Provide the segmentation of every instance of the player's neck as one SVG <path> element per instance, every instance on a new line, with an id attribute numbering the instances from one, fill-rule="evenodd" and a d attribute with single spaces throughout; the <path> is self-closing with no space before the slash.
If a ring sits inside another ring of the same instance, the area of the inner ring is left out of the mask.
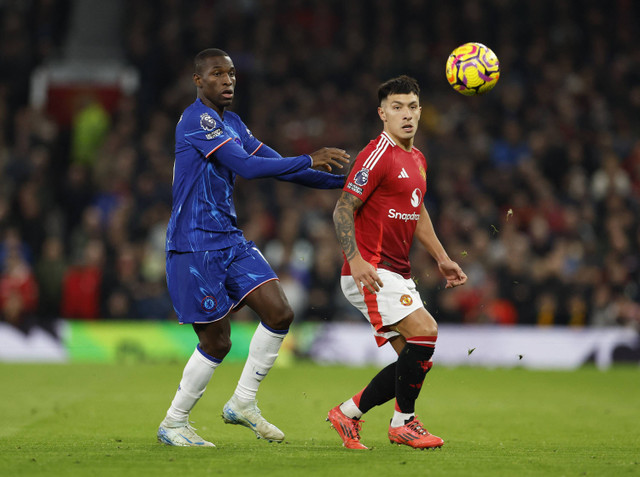
<path id="1" fill-rule="evenodd" d="M 411 152 L 413 145 L 414 141 L 414 137 L 408 138 L 400 138 L 393 134 L 389 131 L 385 129 L 386 134 L 391 137 L 391 138 L 399 147 L 408 152 Z"/>
<path id="2" fill-rule="evenodd" d="M 205 97 L 198 96 L 198 97 L 204 105 L 212 109 L 217 112 L 220 118 L 223 119 L 223 113 L 224 115 L 225 108 L 216 105 Z"/>

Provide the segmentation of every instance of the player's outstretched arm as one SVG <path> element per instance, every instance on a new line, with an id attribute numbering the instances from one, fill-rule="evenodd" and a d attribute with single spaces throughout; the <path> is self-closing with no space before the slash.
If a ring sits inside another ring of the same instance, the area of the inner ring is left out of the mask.
<path id="1" fill-rule="evenodd" d="M 312 158 L 308 155 L 303 155 L 295 157 L 267 157 L 249 154 L 239 145 L 232 140 L 228 140 L 211 153 L 220 162 L 237 174 L 247 179 L 251 179 L 263 177 L 270 177 L 293 173 L 310 168 L 313 164 Z"/>
<path id="2" fill-rule="evenodd" d="M 437 262 L 440 271 L 447 281 L 445 288 L 452 288 L 456 286 L 462 285 L 467 281 L 467 277 L 458 264 L 449 257 L 437 236 L 426 208 L 422 204 L 420 216 L 415 234 L 418 239 L 430 254 Z"/>
<path id="3" fill-rule="evenodd" d="M 372 293 L 379 291 L 383 284 L 379 277 L 375 268 L 363 259 L 359 251 L 355 237 L 355 233 L 354 212 L 364 203 L 360 199 L 349 193 L 343 191 L 336 205 L 333 215 L 334 224 L 340 244 L 351 269 L 351 273 L 360 293 L 364 294 L 363 287 L 367 289 Z"/>
<path id="4" fill-rule="evenodd" d="M 276 179 L 283 181 L 291 182 L 308 187 L 319 189 L 341 189 L 344 185 L 346 176 L 334 174 L 309 168 L 297 172 L 275 176 Z M 257 150 L 261 156 L 275 158 L 283 158 L 280 154 L 265 144 L 254 139 L 259 146 Z"/>
<path id="5" fill-rule="evenodd" d="M 346 177 L 347 176 L 334 174 L 309 168 L 295 173 L 276 176 L 275 178 L 279 180 L 296 183 L 297 184 L 312 188 L 321 189 L 341 189 L 344 185 Z"/>

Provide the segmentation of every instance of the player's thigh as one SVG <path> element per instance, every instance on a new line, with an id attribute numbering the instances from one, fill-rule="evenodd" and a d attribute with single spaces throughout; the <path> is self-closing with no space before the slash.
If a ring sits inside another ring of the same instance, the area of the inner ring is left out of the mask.
<path id="1" fill-rule="evenodd" d="M 167 285 L 172 302 L 180 323 L 208 323 L 216 321 L 227 315 L 236 303 L 230 296 L 224 285 L 225 270 L 230 257 L 230 250 L 182 253 L 168 252 L 167 257 Z"/>
<path id="2" fill-rule="evenodd" d="M 437 336 L 438 329 L 436 320 L 433 317 L 425 308 L 419 308 L 408 315 L 401 320 L 392 328 L 399 332 L 403 337 L 408 338 L 416 336 Z"/>
<path id="3" fill-rule="evenodd" d="M 246 296 L 244 303 L 257 313 L 263 323 L 272 328 L 278 330 L 282 330 L 287 329 L 293 320 L 293 311 L 278 280 L 273 280 L 264 283 Z"/>
<path id="4" fill-rule="evenodd" d="M 378 269 L 378 273 L 384 285 L 378 293 L 365 292 L 364 296 L 360 294 L 351 276 L 341 276 L 341 287 L 345 296 L 355 307 L 359 309 L 371 324 L 374 330 L 374 335 L 379 346 L 401 333 L 396 329 L 396 324 L 419 309 L 425 310 L 413 280 L 405 278 L 398 274 L 384 269 Z"/>
<path id="5" fill-rule="evenodd" d="M 237 254 L 228 268 L 225 285 L 230 294 L 239 305 L 246 305 L 256 312 L 265 324 L 276 329 L 284 329 L 290 324 L 293 318 L 293 312 L 289 304 L 275 273 L 262 254 L 252 242 L 247 242 Z"/>

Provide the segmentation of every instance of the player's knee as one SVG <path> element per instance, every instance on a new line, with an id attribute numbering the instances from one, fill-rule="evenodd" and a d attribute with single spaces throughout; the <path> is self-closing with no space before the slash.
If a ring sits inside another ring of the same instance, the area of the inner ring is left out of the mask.
<path id="1" fill-rule="evenodd" d="M 412 337 L 421 336 L 433 336 L 437 337 L 438 333 L 438 326 L 436 321 L 429 314 L 417 314 L 415 315 L 411 315 L 402 321 L 397 325 L 396 330 L 402 334 L 407 339 Z"/>
<path id="2" fill-rule="evenodd" d="M 432 323 L 427 326 L 425 326 L 425 332 L 424 336 L 436 336 L 437 338 L 438 332 L 438 327 L 436 323 Z"/>
<path id="3" fill-rule="evenodd" d="M 294 317 L 294 313 L 291 307 L 288 304 L 284 303 L 282 305 L 274 308 L 270 312 L 267 316 L 263 317 L 263 322 L 271 328 L 278 330 L 285 330 L 289 328 L 293 321 Z"/>
<path id="4" fill-rule="evenodd" d="M 430 336 L 437 337 L 438 333 L 438 327 L 435 322 L 427 323 L 422 323 L 418 326 L 412 327 L 406 334 L 405 338 L 409 338 L 417 336 Z"/>
<path id="5" fill-rule="evenodd" d="M 213 357 L 222 360 L 228 354 L 231 349 L 232 343 L 230 337 L 224 336 L 218 336 L 213 339 L 202 341 L 201 339 L 200 346 L 204 352 Z"/>
<path id="6" fill-rule="evenodd" d="M 420 320 L 419 327 L 419 335 L 424 336 L 436 336 L 437 338 L 438 332 L 438 326 L 436 321 L 431 315 L 427 315 L 422 319 Z"/>

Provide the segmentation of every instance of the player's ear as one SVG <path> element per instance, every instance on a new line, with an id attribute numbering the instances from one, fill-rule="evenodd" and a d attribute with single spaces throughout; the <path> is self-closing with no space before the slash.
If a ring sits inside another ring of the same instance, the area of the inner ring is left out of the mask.
<path id="1" fill-rule="evenodd" d="M 383 107 L 378 107 L 378 112 L 380 119 L 384 122 L 386 122 L 386 116 L 384 110 L 381 108 Z"/>
<path id="2" fill-rule="evenodd" d="M 201 78 L 199 74 L 197 73 L 193 73 L 193 77 L 192 78 L 195 85 L 199 88 L 201 87 Z"/>

